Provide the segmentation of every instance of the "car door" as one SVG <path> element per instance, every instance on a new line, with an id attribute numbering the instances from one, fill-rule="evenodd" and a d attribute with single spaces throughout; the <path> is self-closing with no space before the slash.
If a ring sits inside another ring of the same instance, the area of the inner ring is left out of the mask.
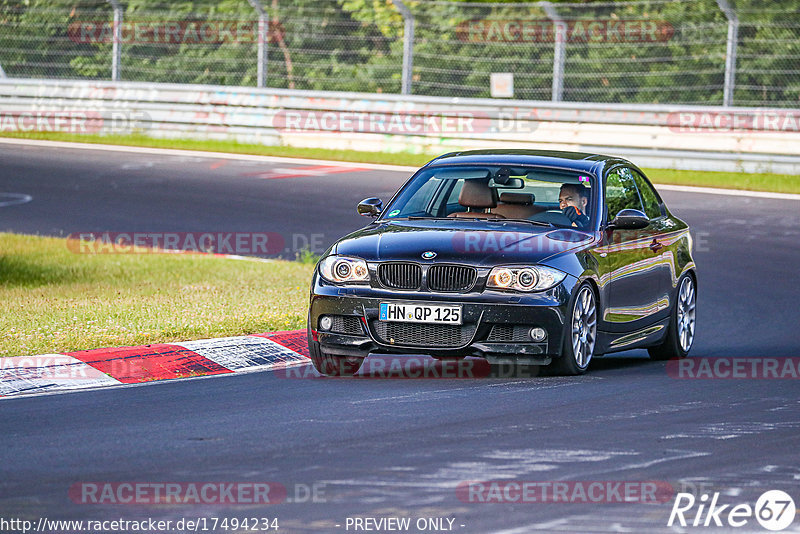
<path id="1" fill-rule="evenodd" d="M 594 251 L 600 273 L 600 288 L 603 305 L 602 327 L 609 332 L 632 332 L 650 325 L 666 312 L 668 303 L 664 298 L 663 280 L 665 267 L 660 248 L 652 245 L 660 234 L 657 220 L 653 220 L 646 228 L 634 230 L 622 229 L 608 229 L 604 231 L 602 244 Z M 619 165 L 609 169 L 605 178 L 604 210 L 605 222 L 610 223 L 620 210 L 633 209 L 646 213 L 632 170 L 629 166 Z"/>
<path id="2" fill-rule="evenodd" d="M 681 238 L 685 235 L 684 228 L 676 228 L 674 221 L 667 217 L 667 212 L 660 197 L 653 186 L 638 169 L 631 169 L 632 174 L 643 205 L 644 212 L 650 220 L 648 239 L 652 238 L 649 246 L 654 255 L 659 259 L 656 269 L 660 292 L 659 301 L 661 309 L 657 315 L 659 319 L 668 315 L 670 304 L 670 297 L 677 284 L 677 279 L 680 273 L 680 262 L 678 258 Z"/>

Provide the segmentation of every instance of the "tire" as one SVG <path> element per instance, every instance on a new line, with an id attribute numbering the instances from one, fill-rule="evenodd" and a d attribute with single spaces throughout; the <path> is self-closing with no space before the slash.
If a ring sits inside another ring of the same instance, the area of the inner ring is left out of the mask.
<path id="1" fill-rule="evenodd" d="M 364 358 L 362 357 L 341 356 L 326 354 L 321 348 L 318 342 L 314 341 L 312 337 L 309 328 L 308 335 L 309 354 L 313 365 L 320 374 L 331 376 L 353 376 L 358 372 L 362 365 Z"/>
<path id="2" fill-rule="evenodd" d="M 597 338 L 597 301 L 594 290 L 590 284 L 584 283 L 579 288 L 569 310 L 567 329 L 565 333 L 561 356 L 554 361 L 551 365 L 552 370 L 557 374 L 571 376 L 579 375 L 585 373 L 588 368 L 593 356 Z"/>
<path id="3" fill-rule="evenodd" d="M 679 280 L 677 292 L 665 338 L 659 345 L 648 348 L 649 357 L 654 360 L 664 360 L 685 358 L 690 350 L 695 336 L 696 326 L 695 316 L 696 304 L 696 282 L 691 274 L 686 274 Z"/>

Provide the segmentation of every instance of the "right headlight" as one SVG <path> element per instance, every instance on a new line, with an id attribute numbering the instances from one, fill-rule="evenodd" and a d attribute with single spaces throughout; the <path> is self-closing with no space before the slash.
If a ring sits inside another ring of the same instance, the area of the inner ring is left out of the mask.
<path id="1" fill-rule="evenodd" d="M 565 273 L 553 268 L 542 266 L 500 266 L 492 269 L 487 280 L 487 288 L 503 290 L 529 292 L 546 290 L 556 286 L 566 277 Z"/>
<path id="2" fill-rule="evenodd" d="M 321 276 L 326 280 L 333 283 L 346 283 L 363 284 L 369 282 L 369 273 L 366 261 L 359 258 L 332 255 L 322 260 L 319 265 L 319 271 Z"/>

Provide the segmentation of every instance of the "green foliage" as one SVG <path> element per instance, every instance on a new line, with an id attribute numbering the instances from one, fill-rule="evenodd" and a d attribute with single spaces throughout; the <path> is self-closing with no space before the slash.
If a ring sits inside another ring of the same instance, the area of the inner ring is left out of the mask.
<path id="1" fill-rule="evenodd" d="M 665 33 L 657 40 L 569 38 L 565 44 L 564 100 L 634 103 L 722 104 L 728 20 L 714 0 L 636 1 L 632 2 L 552 2 L 560 16 L 573 24 L 636 22 L 654 24 Z M 268 15 L 267 85 L 271 87 L 319 90 L 399 93 L 405 28 L 402 16 L 391 0 L 260 0 Z M 453 97 L 488 97 L 491 72 L 514 72 L 515 98 L 550 100 L 552 86 L 554 46 L 553 37 L 509 38 L 498 31 L 484 35 L 467 31 L 473 23 L 507 28 L 506 23 L 552 26 L 539 2 L 405 0 L 415 17 L 413 93 Z M 149 25 L 218 23 L 224 21 L 249 25 L 252 35 L 223 39 L 161 41 L 125 37 L 122 44 L 121 79 L 133 81 L 237 85 L 256 85 L 258 37 L 256 12 L 247 0 L 194 1 L 124 0 L 124 23 Z M 75 27 L 88 21 L 110 23 L 113 11 L 105 0 L 0 0 L 0 63 L 9 76 L 108 79 L 111 71 L 111 42 L 107 39 L 89 42 L 75 37 Z M 780 0 L 766 4 L 752 0 L 734 1 L 740 23 L 734 102 L 739 105 L 799 106 L 800 102 L 800 11 L 796 0 Z"/>
<path id="2" fill-rule="evenodd" d="M 304 248 L 296 253 L 296 261 L 302 264 L 309 265 L 316 265 L 320 258 L 320 255 L 315 253 L 308 248 Z"/>

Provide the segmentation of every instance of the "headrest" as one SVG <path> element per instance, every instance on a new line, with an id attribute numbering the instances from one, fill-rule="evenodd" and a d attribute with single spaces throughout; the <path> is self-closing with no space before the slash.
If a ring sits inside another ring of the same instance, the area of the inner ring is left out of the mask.
<path id="1" fill-rule="evenodd" d="M 488 180 L 474 179 L 465 180 L 459 196 L 459 204 L 469 208 L 494 208 L 497 204 L 492 191 L 488 186 Z"/>
<path id="2" fill-rule="evenodd" d="M 502 192 L 499 197 L 501 202 L 509 204 L 530 205 L 534 204 L 535 198 L 534 194 L 528 193 Z"/>

